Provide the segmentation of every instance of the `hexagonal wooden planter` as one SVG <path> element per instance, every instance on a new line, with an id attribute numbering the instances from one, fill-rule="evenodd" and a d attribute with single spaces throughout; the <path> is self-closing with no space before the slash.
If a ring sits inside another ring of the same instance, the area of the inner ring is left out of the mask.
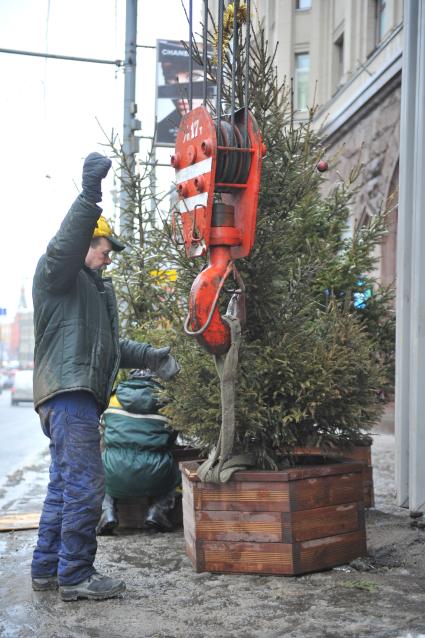
<path id="1" fill-rule="evenodd" d="M 219 485 L 200 482 L 195 473 L 200 463 L 193 461 L 180 463 L 183 481 L 183 520 L 187 553 L 196 571 L 296 575 L 330 568 L 350 561 L 366 552 L 363 492 L 363 464 L 344 461 L 322 465 L 295 467 L 282 471 L 253 471 L 237 472 L 228 483 Z"/>

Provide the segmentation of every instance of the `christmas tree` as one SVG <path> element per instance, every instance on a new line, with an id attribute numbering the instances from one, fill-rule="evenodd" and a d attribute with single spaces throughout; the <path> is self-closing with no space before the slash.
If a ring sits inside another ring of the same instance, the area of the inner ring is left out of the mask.
<path id="1" fill-rule="evenodd" d="M 295 123 L 290 86 L 279 84 L 273 57 L 260 25 L 251 40 L 251 65 L 249 81 L 250 109 L 259 124 L 267 150 L 263 165 L 255 244 L 250 256 L 236 263 L 246 286 L 247 319 L 240 351 L 237 381 L 235 452 L 253 452 L 258 467 L 275 469 L 297 446 L 344 447 L 367 440 L 369 430 L 380 419 L 385 401 L 392 393 L 394 324 L 390 290 L 383 289 L 374 277 L 376 248 L 386 232 L 385 214 L 378 214 L 368 226 L 347 234 L 356 174 L 361 167 L 332 187 L 328 196 L 322 194 L 325 175 L 317 170 L 318 161 L 327 153 L 312 126 L 313 110 L 307 121 Z M 219 382 L 212 357 L 181 331 L 190 287 L 204 261 L 188 259 L 183 249 L 172 246 L 172 226 L 165 216 L 156 224 L 141 211 L 134 217 L 140 227 L 134 239 L 139 248 L 137 259 L 128 259 L 117 269 L 123 284 L 121 288 L 127 311 L 125 330 L 133 337 L 155 342 L 171 343 L 183 370 L 174 380 L 166 385 L 164 413 L 182 436 L 206 450 L 216 445 L 221 422 Z M 230 105 L 230 55 L 226 53 L 224 100 Z M 236 106 L 243 104 L 244 81 L 241 75 L 237 80 Z M 229 299 L 221 299 L 223 310 Z"/>

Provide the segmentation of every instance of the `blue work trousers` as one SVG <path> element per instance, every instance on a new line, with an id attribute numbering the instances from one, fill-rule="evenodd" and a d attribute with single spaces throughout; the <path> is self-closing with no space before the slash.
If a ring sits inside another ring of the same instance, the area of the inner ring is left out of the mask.
<path id="1" fill-rule="evenodd" d="M 57 575 L 60 586 L 78 584 L 87 578 L 95 571 L 93 565 L 97 548 L 96 534 L 95 529 L 100 517 L 104 492 L 104 474 L 100 451 L 99 414 L 97 402 L 89 392 L 75 391 L 60 394 L 44 402 L 38 409 L 43 431 L 50 440 L 51 463 L 49 472 L 50 479 L 40 521 L 37 545 L 34 552 L 32 564 L 32 578 Z"/>

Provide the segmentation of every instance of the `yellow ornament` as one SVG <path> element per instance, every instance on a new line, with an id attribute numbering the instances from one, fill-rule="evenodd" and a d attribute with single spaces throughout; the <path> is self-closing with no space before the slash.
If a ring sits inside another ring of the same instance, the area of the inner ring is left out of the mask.
<path id="1" fill-rule="evenodd" d="M 226 49 L 228 48 L 230 40 L 233 34 L 234 10 L 234 3 L 229 3 L 225 10 L 223 17 L 223 38 L 222 53 L 224 58 Z M 240 3 L 237 14 L 237 23 L 239 27 L 247 21 L 247 8 L 246 3 Z M 213 36 L 213 44 L 214 54 L 212 60 L 213 64 L 217 64 L 218 52 L 218 32 L 216 26 Z"/>

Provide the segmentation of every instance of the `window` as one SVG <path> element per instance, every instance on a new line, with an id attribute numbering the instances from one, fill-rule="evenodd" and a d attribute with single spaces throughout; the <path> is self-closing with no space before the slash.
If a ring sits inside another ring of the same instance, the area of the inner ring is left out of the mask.
<path id="1" fill-rule="evenodd" d="M 307 10 L 311 8 L 312 0 L 296 0 L 296 10 Z"/>
<path id="2" fill-rule="evenodd" d="M 334 58 L 335 80 L 334 85 L 336 89 L 341 83 L 343 77 L 344 69 L 344 34 L 340 34 L 342 35 L 335 41 L 334 46 Z"/>
<path id="3" fill-rule="evenodd" d="M 382 41 L 387 31 L 387 4 L 386 0 L 375 0 L 376 31 L 375 38 L 376 45 Z"/>
<path id="4" fill-rule="evenodd" d="M 294 88 L 295 106 L 296 110 L 306 111 L 308 107 L 309 91 L 309 82 L 310 60 L 309 53 L 298 53 L 295 57 L 295 84 Z"/>

